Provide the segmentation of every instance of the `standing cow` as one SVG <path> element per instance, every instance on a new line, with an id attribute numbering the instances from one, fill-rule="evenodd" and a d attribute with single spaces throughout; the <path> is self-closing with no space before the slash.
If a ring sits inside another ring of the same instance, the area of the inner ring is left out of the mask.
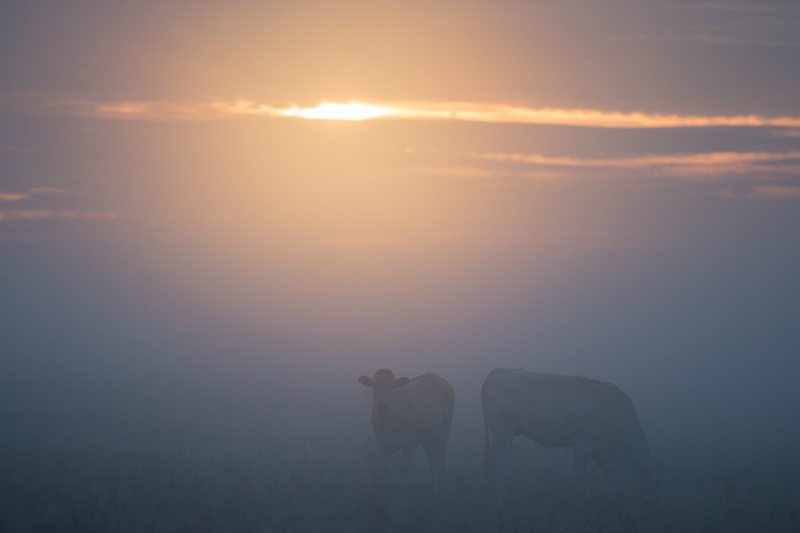
<path id="1" fill-rule="evenodd" d="M 585 476 L 588 460 L 592 459 L 604 471 L 609 472 L 623 469 L 645 482 L 649 489 L 654 487 L 654 463 L 632 402 L 626 394 L 613 384 L 581 377 L 539 373 L 520 369 L 494 369 L 486 378 L 481 390 L 485 427 L 484 467 L 486 472 L 507 471 L 510 466 L 513 437 L 524 435 L 544 447 L 573 447 L 576 472 L 579 480 Z"/>
<path id="2" fill-rule="evenodd" d="M 397 450 L 403 450 L 401 470 L 407 473 L 414 445 L 421 445 L 427 456 L 432 473 L 442 474 L 444 470 L 446 447 L 452 420 L 455 396 L 452 386 L 445 380 L 436 374 L 428 373 L 410 380 L 406 377 L 396 378 L 390 369 L 379 369 L 373 377 L 361 376 L 358 381 L 363 385 L 372 388 L 374 402 L 371 419 L 380 456 L 388 460 Z"/>

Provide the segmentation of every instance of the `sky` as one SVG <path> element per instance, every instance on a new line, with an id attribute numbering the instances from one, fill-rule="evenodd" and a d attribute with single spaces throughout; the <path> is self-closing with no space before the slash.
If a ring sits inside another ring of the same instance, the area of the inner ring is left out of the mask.
<path id="1" fill-rule="evenodd" d="M 69 3 L 7 2 L 0 7 L 0 413 L 5 443 L 269 450 L 277 457 L 291 455 L 305 434 L 318 448 L 349 452 L 369 435 L 369 400 L 356 378 L 384 367 L 411 377 L 433 370 L 452 382 L 457 393 L 455 432 L 469 454 L 480 425 L 479 387 L 490 369 L 509 366 L 614 381 L 633 398 L 653 447 L 663 453 L 691 442 L 720 454 L 790 451 L 800 405 L 795 379 L 800 366 L 800 9 L 794 1 L 380 1 L 146 1 L 116 3 L 77 0 Z"/>

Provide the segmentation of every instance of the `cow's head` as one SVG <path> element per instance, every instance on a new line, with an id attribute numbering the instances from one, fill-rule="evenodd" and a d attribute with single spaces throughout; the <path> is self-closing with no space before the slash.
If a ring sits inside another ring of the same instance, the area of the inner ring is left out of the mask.
<path id="1" fill-rule="evenodd" d="M 407 384 L 410 380 L 406 377 L 396 378 L 391 370 L 385 369 L 380 369 L 375 374 L 373 378 L 362 376 L 358 378 L 359 382 L 364 386 L 373 388 L 373 395 L 374 407 L 377 412 L 388 414 L 392 407 L 392 394 L 394 390 Z"/>

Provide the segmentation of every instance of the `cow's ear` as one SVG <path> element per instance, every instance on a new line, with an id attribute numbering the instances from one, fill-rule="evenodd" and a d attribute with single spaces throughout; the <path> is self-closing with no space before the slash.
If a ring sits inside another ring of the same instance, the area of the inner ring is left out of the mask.
<path id="1" fill-rule="evenodd" d="M 395 381 L 394 388 L 401 387 L 407 385 L 410 381 L 410 379 L 406 377 L 401 377 Z"/>
<path id="2" fill-rule="evenodd" d="M 361 376 L 357 379 L 361 384 L 367 387 L 372 387 L 373 381 L 372 383 L 372 379 L 366 376 Z"/>

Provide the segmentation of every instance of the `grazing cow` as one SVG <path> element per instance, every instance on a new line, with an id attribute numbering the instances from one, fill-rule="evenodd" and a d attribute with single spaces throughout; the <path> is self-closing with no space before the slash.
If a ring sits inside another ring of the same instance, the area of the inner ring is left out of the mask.
<path id="1" fill-rule="evenodd" d="M 372 388 L 374 402 L 371 419 L 380 455 L 387 460 L 398 450 L 403 450 L 401 470 L 407 472 L 414 445 L 421 445 L 427 456 L 432 473 L 443 474 L 444 468 L 446 447 L 451 425 L 455 395 L 452 386 L 445 380 L 436 374 L 430 373 L 411 379 L 404 377 L 396 379 L 391 370 L 379 369 L 372 378 L 361 376 L 358 381 L 363 385 Z"/>
<path id="2" fill-rule="evenodd" d="M 654 464 L 634 407 L 629 397 L 615 385 L 582 377 L 539 373 L 518 369 L 494 369 L 486 378 L 481 390 L 485 427 L 484 468 L 487 474 L 498 470 L 507 471 L 510 466 L 513 437 L 524 435 L 544 447 L 573 447 L 577 478 L 583 479 L 590 458 L 604 471 L 611 472 L 623 469 L 645 482 L 648 488 L 655 488 Z"/>

